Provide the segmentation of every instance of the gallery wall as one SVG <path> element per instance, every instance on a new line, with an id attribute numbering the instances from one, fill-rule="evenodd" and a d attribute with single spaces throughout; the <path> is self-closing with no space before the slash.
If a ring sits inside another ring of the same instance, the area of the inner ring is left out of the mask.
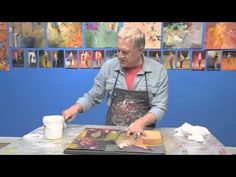
<path id="1" fill-rule="evenodd" d="M 43 115 L 58 114 L 71 105 L 92 86 L 94 78 L 105 61 L 115 56 L 116 35 L 119 28 L 126 25 L 124 23 L 53 23 L 9 23 L 5 25 L 0 22 L 0 58 L 0 136 L 21 136 L 42 125 L 42 119 Z M 169 81 L 169 97 L 168 110 L 161 121 L 157 123 L 157 127 L 177 127 L 187 122 L 193 125 L 206 126 L 225 146 L 236 146 L 236 140 L 233 136 L 236 132 L 236 113 L 235 109 L 236 101 L 235 91 L 236 77 L 235 71 L 236 67 L 235 56 L 236 23 L 163 23 L 159 22 L 153 23 L 131 23 L 127 25 L 137 25 L 146 32 L 146 49 L 144 54 L 162 63 L 168 71 Z M 107 107 L 105 101 L 84 114 L 80 114 L 72 123 L 85 124 L 104 124 Z"/>

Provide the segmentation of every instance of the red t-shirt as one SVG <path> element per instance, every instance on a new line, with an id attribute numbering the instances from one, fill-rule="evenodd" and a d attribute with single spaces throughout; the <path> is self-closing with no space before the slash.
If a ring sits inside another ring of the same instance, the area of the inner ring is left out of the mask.
<path id="1" fill-rule="evenodd" d="M 124 69 L 125 77 L 126 82 L 128 90 L 131 90 L 133 85 L 134 80 L 137 74 L 142 68 L 142 64 L 134 67 L 128 68 L 126 68 Z"/>

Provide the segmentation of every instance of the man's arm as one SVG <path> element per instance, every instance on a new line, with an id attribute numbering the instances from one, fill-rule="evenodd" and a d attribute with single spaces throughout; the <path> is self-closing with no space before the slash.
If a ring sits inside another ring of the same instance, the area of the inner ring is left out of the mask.
<path id="1" fill-rule="evenodd" d="M 106 83 L 105 72 L 105 63 L 100 70 L 98 74 L 95 78 L 93 87 L 89 90 L 89 92 L 84 94 L 84 96 L 79 98 L 76 103 L 67 109 L 62 112 L 62 115 L 66 121 L 70 121 L 75 118 L 79 111 L 80 112 L 85 112 L 89 110 L 90 108 L 99 103 L 102 101 L 105 95 L 105 87 Z"/>
<path id="2" fill-rule="evenodd" d="M 157 92 L 151 102 L 151 108 L 148 112 L 147 114 L 146 114 L 142 117 L 138 119 L 132 124 L 130 126 L 128 129 L 127 134 L 129 135 L 133 134 L 136 136 L 138 136 L 142 134 L 145 127 L 161 119 L 164 115 L 167 109 L 168 97 L 168 78 L 167 71 L 163 68 L 161 72 L 160 73 Z"/>

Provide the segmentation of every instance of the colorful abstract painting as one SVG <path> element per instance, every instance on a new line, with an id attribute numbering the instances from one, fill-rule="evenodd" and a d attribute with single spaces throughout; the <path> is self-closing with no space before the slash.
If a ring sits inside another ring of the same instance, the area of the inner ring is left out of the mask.
<path id="1" fill-rule="evenodd" d="M 176 70 L 177 69 L 190 69 L 190 60 L 191 52 L 189 51 L 178 51 L 177 54 Z"/>
<path id="2" fill-rule="evenodd" d="M 36 50 L 27 50 L 26 53 L 27 61 L 26 59 L 27 63 L 26 66 L 32 68 L 36 68 L 38 64 L 38 51 Z"/>
<path id="3" fill-rule="evenodd" d="M 12 66 L 15 67 L 24 67 L 24 51 L 21 49 L 13 49 L 12 52 Z"/>
<path id="4" fill-rule="evenodd" d="M 53 67 L 56 68 L 60 68 L 64 67 L 64 50 L 53 50 L 52 53 L 52 59 Z"/>
<path id="5" fill-rule="evenodd" d="M 206 23 L 205 45 L 205 49 L 231 49 L 236 48 L 236 22 L 212 22 L 210 23 Z"/>
<path id="6" fill-rule="evenodd" d="M 174 51 L 164 51 L 163 56 L 163 64 L 166 69 L 175 69 L 176 57 L 176 52 Z"/>
<path id="7" fill-rule="evenodd" d="M 160 49 L 161 43 L 161 23 L 159 22 L 124 22 L 124 27 L 133 26 L 137 27 L 145 33 L 145 48 L 158 49 Z"/>
<path id="8" fill-rule="evenodd" d="M 134 153 L 139 154 L 163 154 L 165 153 L 161 135 L 160 131 L 156 130 L 144 130 L 145 136 L 135 139 L 131 136 L 127 136 L 127 132 L 123 130 L 108 128 L 87 128 L 82 130 L 80 134 L 73 141 L 73 142 L 68 145 L 65 150 L 64 153 L 68 154 L 88 152 L 107 153 L 113 154 L 114 153 L 126 153 L 130 154 Z"/>
<path id="9" fill-rule="evenodd" d="M 202 46 L 203 25 L 203 23 L 201 22 L 164 22 L 164 28 L 163 30 L 164 34 L 163 45 L 164 43 L 164 48 L 201 48 Z"/>
<path id="10" fill-rule="evenodd" d="M 74 69 L 78 68 L 78 60 L 77 51 L 75 50 L 68 50 L 66 51 L 65 52 L 65 67 L 68 68 Z"/>
<path id="11" fill-rule="evenodd" d="M 150 50 L 152 51 L 149 51 L 149 58 L 150 58 L 160 63 L 161 61 L 161 51 L 154 50 Z"/>
<path id="12" fill-rule="evenodd" d="M 82 68 L 91 68 L 91 51 L 89 50 L 85 50 L 83 51 L 79 51 L 79 67 Z"/>
<path id="13" fill-rule="evenodd" d="M 39 67 L 42 68 L 50 68 L 52 67 L 51 58 L 51 51 L 47 50 L 39 50 Z"/>
<path id="14" fill-rule="evenodd" d="M 45 28 L 45 23 L 39 22 L 11 22 L 10 24 L 9 22 L 10 40 L 10 46 L 14 47 L 37 48 L 42 48 L 46 47 L 45 44 L 46 35 Z"/>
<path id="15" fill-rule="evenodd" d="M 99 68 L 103 65 L 104 61 L 104 50 L 94 50 L 92 53 L 93 68 Z"/>
<path id="16" fill-rule="evenodd" d="M 192 70 L 199 71 L 204 71 L 205 69 L 205 65 L 206 64 L 205 60 L 206 62 L 205 58 L 206 52 L 204 51 L 193 51 L 192 56 Z"/>
<path id="17" fill-rule="evenodd" d="M 0 22 L 0 70 L 7 71 L 11 70 L 10 69 L 9 64 L 8 45 L 8 40 L 7 23 L 5 22 Z"/>
<path id="18" fill-rule="evenodd" d="M 116 48 L 117 44 L 117 33 L 119 29 L 120 25 L 120 23 L 116 22 L 88 22 L 86 23 L 85 24 L 85 44 L 86 48 Z"/>
<path id="19" fill-rule="evenodd" d="M 221 51 L 217 50 L 213 50 L 215 51 L 207 51 L 207 70 L 210 71 L 219 71 L 221 68 Z"/>
<path id="20" fill-rule="evenodd" d="M 48 43 L 49 47 L 54 48 L 78 48 L 82 47 L 82 27 L 81 22 L 51 22 L 49 23 L 48 24 Z"/>
<path id="21" fill-rule="evenodd" d="M 236 70 L 236 51 L 223 51 L 222 57 L 221 70 Z"/>

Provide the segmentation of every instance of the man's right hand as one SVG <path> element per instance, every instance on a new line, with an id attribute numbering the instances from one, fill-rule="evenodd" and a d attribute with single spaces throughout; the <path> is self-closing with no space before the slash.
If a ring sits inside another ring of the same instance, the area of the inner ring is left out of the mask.
<path id="1" fill-rule="evenodd" d="M 70 122 L 71 121 L 75 118 L 78 113 L 79 112 L 83 111 L 81 109 L 82 107 L 78 104 L 76 104 L 63 111 L 61 115 L 62 115 L 66 122 Z"/>

